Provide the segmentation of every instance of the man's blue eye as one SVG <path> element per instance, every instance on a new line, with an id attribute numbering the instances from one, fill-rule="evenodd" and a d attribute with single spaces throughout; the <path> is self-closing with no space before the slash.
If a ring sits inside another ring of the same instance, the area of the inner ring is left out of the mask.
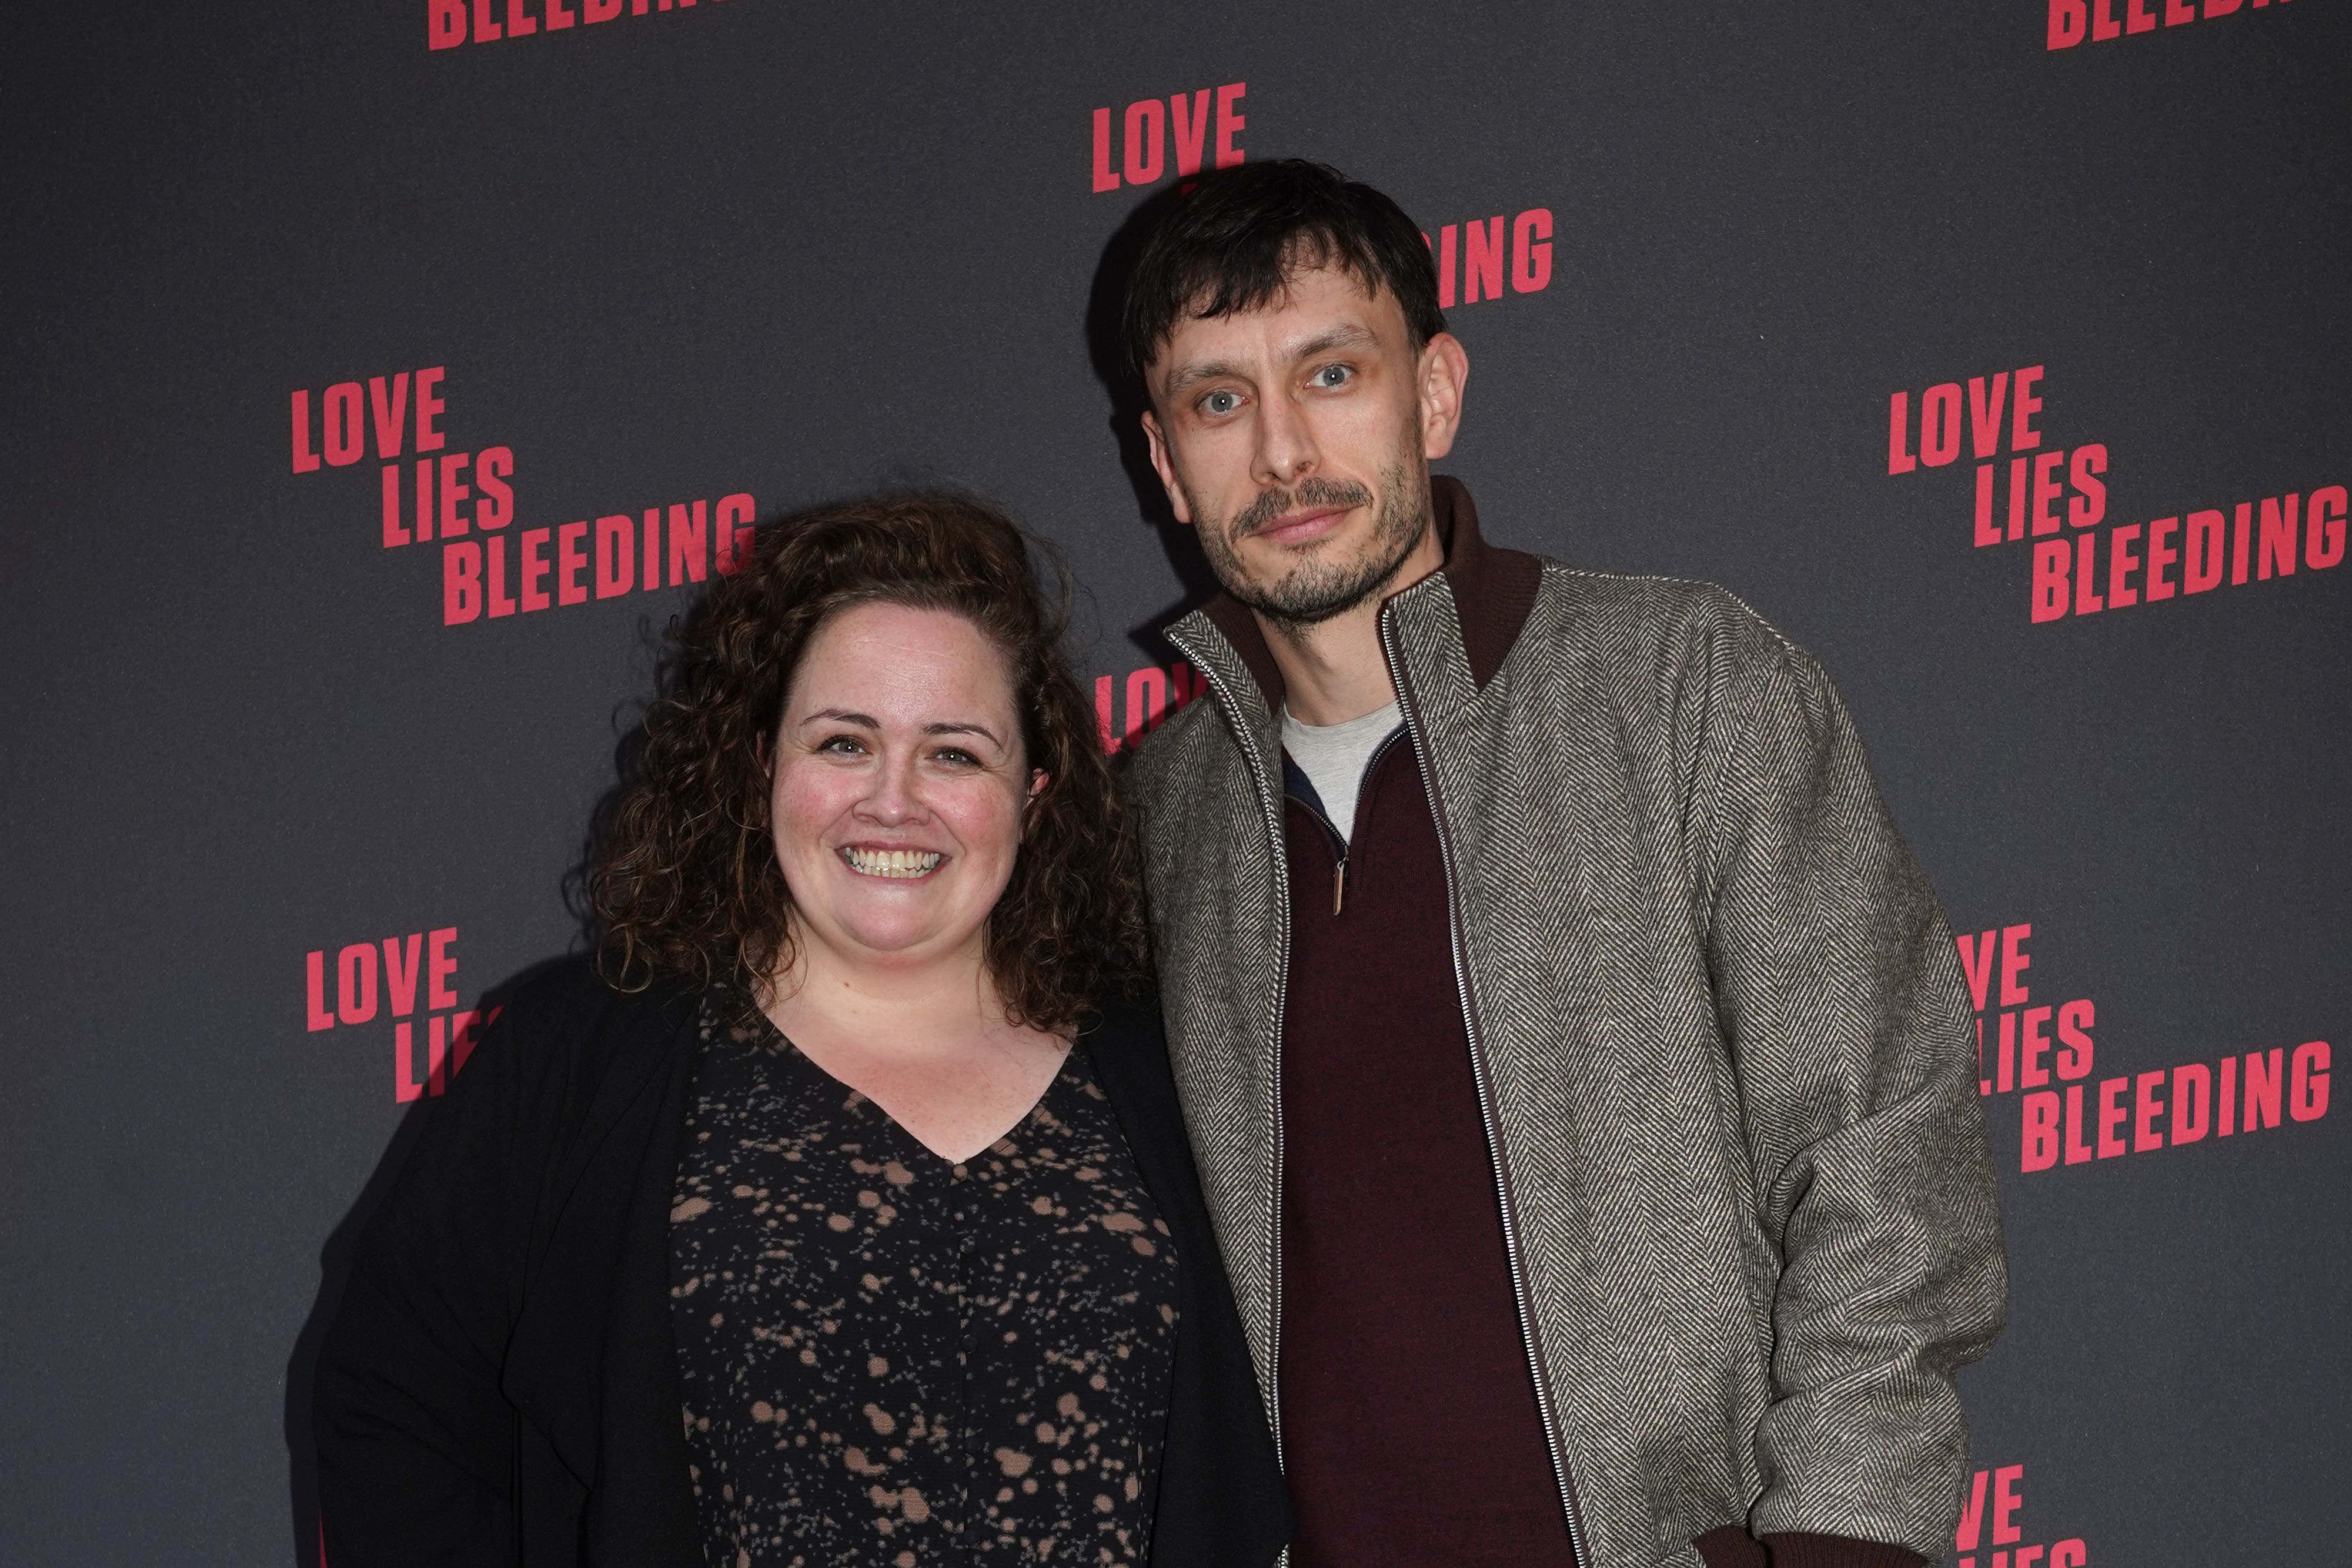
<path id="1" fill-rule="evenodd" d="M 1315 379 L 1318 383 L 1328 387 L 1343 384 L 1351 373 L 1350 368 L 1344 365 L 1334 364 L 1324 367 L 1318 371 Z"/>
<path id="2" fill-rule="evenodd" d="M 1209 413 L 1221 414 L 1230 412 L 1237 401 L 1235 394 L 1228 391 L 1217 391 L 1210 393 L 1203 400 L 1203 407 Z"/>

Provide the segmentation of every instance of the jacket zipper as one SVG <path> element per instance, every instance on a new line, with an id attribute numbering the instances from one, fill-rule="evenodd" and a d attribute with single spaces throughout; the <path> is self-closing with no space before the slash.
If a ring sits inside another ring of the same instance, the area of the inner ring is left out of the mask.
<path id="1" fill-rule="evenodd" d="M 1429 765 L 1427 745 L 1394 638 L 1392 606 L 1384 605 L 1378 615 L 1381 643 L 1425 791 L 1437 827 L 1445 886 L 1451 947 L 1459 1004 L 1468 1042 L 1483 1128 L 1488 1146 L 1511 1281 L 1528 1367 L 1537 1395 L 1539 1416 L 1566 1518 L 1572 1560 L 1579 1564 L 1590 1563 L 1574 1486 L 1559 1427 L 1554 1395 L 1544 1374 L 1535 1327 L 1507 1166 L 1496 1119 L 1488 1071 L 1467 979 L 1454 852 L 1444 810 Z"/>
<path id="2" fill-rule="evenodd" d="M 1339 831 L 1327 813 L 1305 800 L 1286 795 L 1286 799 L 1296 801 L 1323 828 L 1333 847 L 1335 857 L 1331 914 L 1336 917 L 1342 914 L 1347 873 L 1356 853 L 1350 836 Z M 1367 759 L 1360 779 L 1359 810 L 1361 805 L 1360 788 L 1371 776 L 1402 731 L 1402 727 L 1382 738 Z"/>
<path id="3" fill-rule="evenodd" d="M 1278 875 L 1276 972 L 1271 1060 L 1275 1100 L 1272 1212 L 1268 1263 L 1269 1296 L 1267 1414 L 1278 1465 L 1286 1469 L 1279 1389 L 1279 1365 L 1282 1317 L 1281 1242 L 1284 1164 L 1281 1079 L 1282 1028 L 1286 1008 L 1287 968 L 1291 936 L 1287 879 L 1285 865 L 1279 800 L 1267 777 L 1246 716 L 1231 687 L 1213 664 L 1171 632 L 1169 640 L 1189 657 L 1195 671 L 1207 678 L 1240 737 L 1268 832 L 1272 865 Z"/>
<path id="4" fill-rule="evenodd" d="M 1336 917 L 1340 914 L 1343 906 L 1345 883 L 1351 846 L 1332 824 L 1328 815 L 1299 797 L 1286 793 L 1285 800 L 1297 804 L 1310 816 L 1323 831 L 1335 857 L 1332 889 L 1331 915 Z"/>

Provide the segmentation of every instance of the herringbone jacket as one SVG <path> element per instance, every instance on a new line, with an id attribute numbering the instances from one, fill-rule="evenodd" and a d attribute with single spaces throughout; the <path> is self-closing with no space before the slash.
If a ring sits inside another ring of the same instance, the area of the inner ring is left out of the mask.
<path id="1" fill-rule="evenodd" d="M 1967 1428 L 1951 1375 L 1990 1345 L 2005 1313 L 2005 1262 L 1977 1085 L 1970 1009 L 1945 919 L 1880 800 L 1850 717 L 1818 664 L 1729 594 L 1705 584 L 1599 574 L 1483 545 L 1465 490 L 1433 482 L 1447 568 L 1386 602 L 1381 635 L 1444 846 L 1456 971 L 1538 1399 L 1583 1568 L 1700 1563 L 1692 1540 L 1726 1524 L 1899 1544 L 1936 1560 L 1949 1547 L 1967 1462 Z M 1150 737 L 1131 769 L 1171 1053 L 1202 1177 L 1270 1410 L 1279 1411 L 1280 1056 L 1288 922 L 1278 729 L 1280 676 L 1246 612 L 1227 600 L 1182 620 L 1170 634 L 1212 691 Z"/>

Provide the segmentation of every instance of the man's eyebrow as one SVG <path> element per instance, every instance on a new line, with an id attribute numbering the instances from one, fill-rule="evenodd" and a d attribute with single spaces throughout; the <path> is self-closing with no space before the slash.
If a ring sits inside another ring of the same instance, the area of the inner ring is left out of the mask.
<path id="1" fill-rule="evenodd" d="M 1173 397 L 1205 381 L 1241 374 L 1236 366 L 1223 361 L 1195 361 L 1178 370 L 1171 374 L 1166 385 L 1166 394 Z"/>
<path id="2" fill-rule="evenodd" d="M 1285 357 L 1293 362 L 1347 347 L 1377 346 L 1379 340 L 1372 329 L 1358 322 L 1338 324 L 1287 350 Z M 1182 367 L 1171 373 L 1166 384 L 1165 394 L 1172 400 L 1198 383 L 1215 379 L 1244 374 L 1237 366 L 1223 361 L 1202 361 Z"/>
<path id="3" fill-rule="evenodd" d="M 1339 348 L 1377 345 L 1378 337 L 1370 328 L 1360 323 L 1349 322 L 1335 326 L 1297 346 L 1289 350 L 1288 358 L 1294 361 L 1317 356 Z"/>

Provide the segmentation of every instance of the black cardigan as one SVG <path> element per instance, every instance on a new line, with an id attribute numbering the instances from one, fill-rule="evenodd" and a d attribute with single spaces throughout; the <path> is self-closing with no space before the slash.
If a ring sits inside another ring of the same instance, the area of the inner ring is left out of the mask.
<path id="1" fill-rule="evenodd" d="M 520 989 L 427 1119 L 386 1203 L 367 1225 L 316 1375 L 315 1415 L 327 1562 L 334 1568 L 414 1568 L 417 1564 L 701 1568 L 702 1542 L 687 1472 L 669 1295 L 669 1211 L 697 1059 L 699 994 L 676 986 L 623 996 L 572 961 Z M 1266 1568 L 1290 1534 L 1290 1513 L 1244 1339 L 1199 1187 L 1155 1005 L 1114 1007 L 1087 1035 L 1100 1082 L 1178 1247 L 1181 1313 L 1151 1552 L 1154 1568 Z"/>

